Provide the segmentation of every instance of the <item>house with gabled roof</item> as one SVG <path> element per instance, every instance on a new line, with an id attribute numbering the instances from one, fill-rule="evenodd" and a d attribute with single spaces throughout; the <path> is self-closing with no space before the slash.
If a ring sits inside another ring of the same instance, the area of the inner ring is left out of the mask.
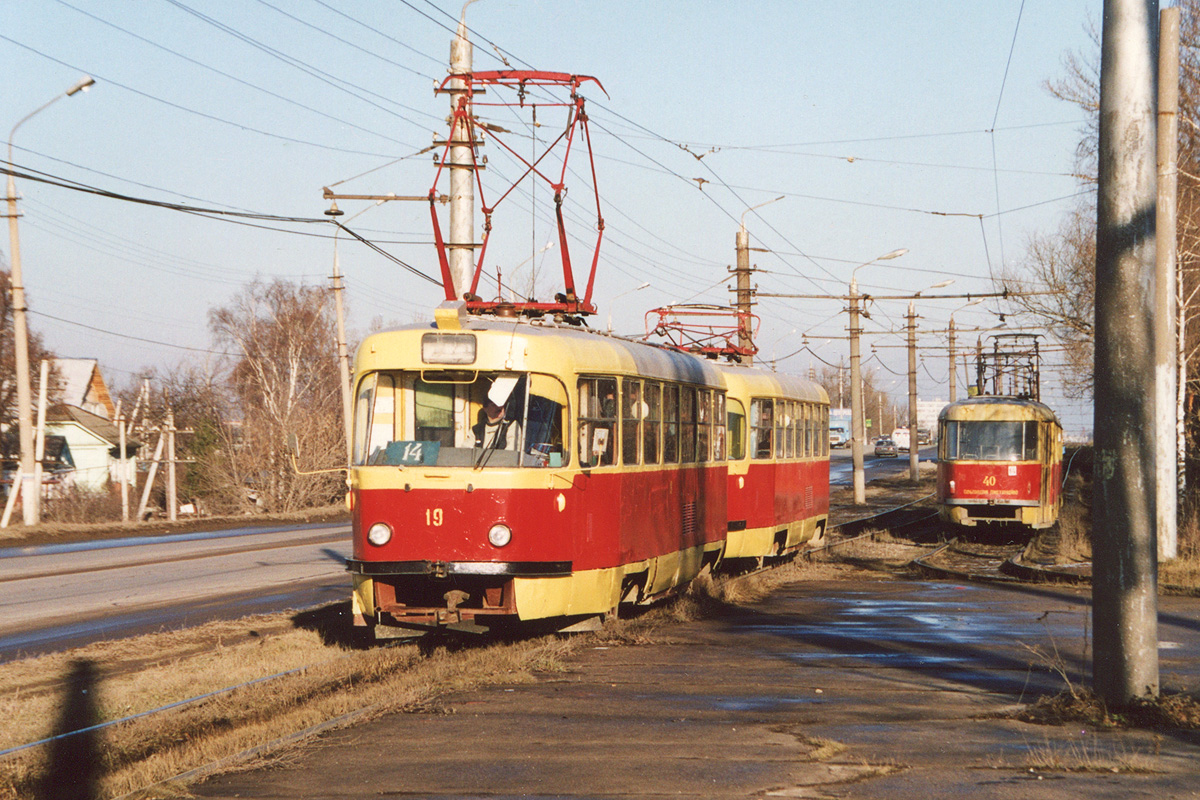
<path id="1" fill-rule="evenodd" d="M 63 403 L 80 408 L 93 414 L 111 420 L 115 418 L 115 407 L 109 391 L 101 373 L 96 359 L 56 358 L 53 363 L 61 381 L 61 393 L 59 400 Z"/>

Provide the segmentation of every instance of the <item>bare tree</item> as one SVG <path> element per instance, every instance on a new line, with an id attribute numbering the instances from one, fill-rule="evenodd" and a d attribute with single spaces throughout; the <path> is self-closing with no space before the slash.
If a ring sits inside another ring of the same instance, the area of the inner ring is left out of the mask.
<path id="1" fill-rule="evenodd" d="M 996 279 L 1002 290 L 1010 293 L 1009 306 L 1017 315 L 1029 317 L 1043 326 L 1062 348 L 1068 367 L 1064 388 L 1069 395 L 1090 396 L 1092 387 L 1096 228 L 1094 211 L 1091 206 L 1082 204 L 1074 209 L 1052 233 L 1034 233 L 1029 238 L 1022 263 L 1016 268 L 1006 268 L 999 271 Z"/>
<path id="2" fill-rule="evenodd" d="M 344 491 L 343 477 L 335 471 L 303 476 L 293 469 L 286 447 L 292 436 L 303 445 L 300 471 L 335 470 L 344 462 L 345 446 L 342 433 L 339 377 L 333 344 L 336 340 L 330 299 L 326 289 L 276 279 L 252 282 L 226 306 L 210 310 L 210 326 L 217 344 L 233 353 L 226 381 L 235 408 L 219 427 L 227 442 L 223 449 L 228 481 L 240 484 L 246 498 L 273 511 L 284 511 L 330 503 Z"/>
<path id="3" fill-rule="evenodd" d="M 12 447 L 5 450 L 16 451 L 17 400 L 16 385 L 16 358 L 14 346 L 12 294 L 11 277 L 7 269 L 0 269 L 0 428 L 12 432 Z M 44 346 L 41 336 L 35 332 L 29 331 L 29 357 L 30 383 L 35 404 L 40 390 L 40 362 L 44 359 L 54 359 L 55 355 Z M 51 369 L 49 382 L 52 402 L 56 401 L 61 382 L 56 369 Z"/>

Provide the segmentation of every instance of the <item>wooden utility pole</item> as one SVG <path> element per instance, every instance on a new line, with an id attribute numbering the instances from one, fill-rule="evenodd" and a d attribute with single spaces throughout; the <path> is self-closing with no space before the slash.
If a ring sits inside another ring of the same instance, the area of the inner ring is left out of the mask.
<path id="1" fill-rule="evenodd" d="M 1155 145 L 1156 105 L 1155 83 L 1158 49 L 1158 0 L 1104 0 L 1100 84 L 1095 322 L 1093 536 L 1094 683 L 1097 694 L 1111 707 L 1125 707 L 1133 700 L 1158 696 L 1155 429 L 1156 357 L 1151 323 L 1156 311 L 1155 289 L 1156 161 Z"/>
<path id="2" fill-rule="evenodd" d="M 1177 531 L 1177 468 L 1179 459 L 1176 411 L 1177 406 L 1176 283 L 1179 68 L 1179 8 L 1163 8 L 1160 13 L 1160 50 L 1158 64 L 1157 152 L 1156 253 L 1155 354 L 1156 395 L 1155 402 L 1156 432 L 1157 538 L 1159 560 L 1175 558 L 1178 554 Z"/>

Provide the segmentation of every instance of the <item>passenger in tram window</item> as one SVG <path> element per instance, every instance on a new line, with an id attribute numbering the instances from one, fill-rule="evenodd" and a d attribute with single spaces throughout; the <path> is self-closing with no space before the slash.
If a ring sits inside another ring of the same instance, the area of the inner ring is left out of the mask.
<path id="1" fill-rule="evenodd" d="M 479 413 L 478 422 L 471 428 L 475 438 L 475 448 L 487 447 L 493 449 L 508 449 L 508 430 L 509 426 L 505 424 L 506 412 L 505 407 L 494 403 L 489 398 L 484 403 Z"/>

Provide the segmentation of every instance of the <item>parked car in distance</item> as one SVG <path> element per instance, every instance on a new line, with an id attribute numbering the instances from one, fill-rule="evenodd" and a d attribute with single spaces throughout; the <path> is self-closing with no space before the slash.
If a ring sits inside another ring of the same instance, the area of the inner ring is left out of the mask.
<path id="1" fill-rule="evenodd" d="M 898 450 L 896 444 L 893 440 L 886 438 L 882 438 L 876 441 L 874 452 L 876 457 L 898 457 Z"/>

